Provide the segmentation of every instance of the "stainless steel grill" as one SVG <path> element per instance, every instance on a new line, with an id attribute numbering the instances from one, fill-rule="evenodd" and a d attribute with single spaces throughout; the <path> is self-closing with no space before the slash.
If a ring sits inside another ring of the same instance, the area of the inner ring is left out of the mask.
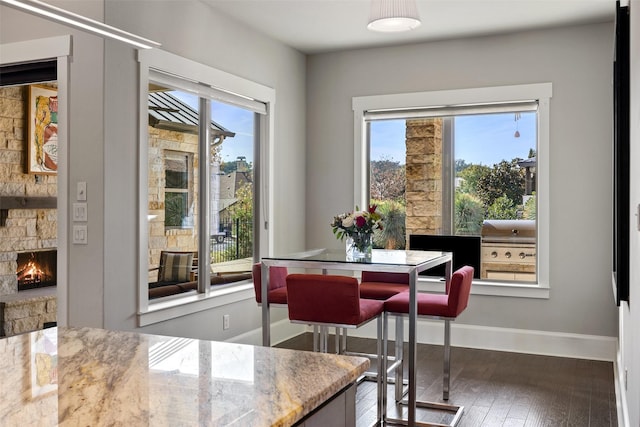
<path id="1" fill-rule="evenodd" d="M 481 233 L 482 238 L 481 277 L 485 279 L 536 282 L 536 220 L 484 220 Z"/>

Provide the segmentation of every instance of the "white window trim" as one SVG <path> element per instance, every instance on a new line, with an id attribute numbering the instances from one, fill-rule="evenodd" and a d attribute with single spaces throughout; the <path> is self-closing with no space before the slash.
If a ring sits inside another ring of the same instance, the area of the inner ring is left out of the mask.
<path id="1" fill-rule="evenodd" d="M 527 100 L 538 100 L 539 104 L 538 108 L 537 187 L 537 220 L 538 232 L 537 269 L 538 283 L 534 285 L 518 283 L 475 281 L 472 290 L 472 294 L 537 298 L 549 298 L 550 282 L 549 278 L 550 254 L 549 234 L 550 230 L 549 165 L 549 102 L 552 95 L 552 83 L 536 83 L 520 85 L 448 90 L 382 95 L 364 96 L 352 98 L 352 106 L 354 113 L 354 205 L 366 206 L 368 202 L 368 147 L 366 141 L 366 124 L 364 118 L 366 111 L 379 110 L 414 109 L 429 107 L 508 102 Z M 442 291 L 442 285 L 438 280 L 420 279 L 420 289 L 430 291 Z"/>
<path id="2" fill-rule="evenodd" d="M 139 115 L 140 119 L 139 148 L 139 198 L 138 203 L 139 229 L 138 314 L 138 325 L 144 326 L 220 306 L 245 300 L 253 296 L 245 282 L 236 286 L 230 286 L 204 293 L 184 295 L 150 304 L 148 298 L 148 254 L 147 191 L 148 163 L 147 159 L 148 133 L 146 124 L 148 120 L 147 95 L 150 69 L 159 70 L 185 79 L 225 90 L 235 94 L 259 101 L 266 105 L 267 115 L 260 115 L 260 194 L 258 218 L 260 226 L 258 235 L 260 255 L 270 254 L 273 250 L 273 229 L 267 226 L 269 219 L 273 218 L 273 192 L 268 190 L 273 181 L 274 133 L 276 93 L 274 89 L 194 61 L 157 49 L 148 50 L 138 51 L 139 73 Z"/>

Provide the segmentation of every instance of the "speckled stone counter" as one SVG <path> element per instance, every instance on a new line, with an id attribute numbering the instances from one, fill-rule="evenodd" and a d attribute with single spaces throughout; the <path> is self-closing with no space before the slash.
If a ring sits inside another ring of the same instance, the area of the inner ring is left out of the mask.
<path id="1" fill-rule="evenodd" d="M 226 343 L 86 328 L 53 328 L 22 335 L 0 339 L 0 419 L 3 426 L 223 426 L 288 426 L 293 425 L 357 379 L 369 366 L 368 359 Z"/>

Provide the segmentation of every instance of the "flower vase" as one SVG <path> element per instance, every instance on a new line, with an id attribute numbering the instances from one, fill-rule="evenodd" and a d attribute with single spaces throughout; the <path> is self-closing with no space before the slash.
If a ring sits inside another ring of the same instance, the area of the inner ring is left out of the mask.
<path id="1" fill-rule="evenodd" d="M 372 256 L 373 241 L 372 234 L 362 233 L 347 237 L 346 242 L 346 257 L 347 261 L 370 261 Z"/>

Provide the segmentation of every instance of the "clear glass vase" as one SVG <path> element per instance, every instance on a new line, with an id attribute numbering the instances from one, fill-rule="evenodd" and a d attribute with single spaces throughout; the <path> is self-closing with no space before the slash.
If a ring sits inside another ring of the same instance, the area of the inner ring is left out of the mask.
<path id="1" fill-rule="evenodd" d="M 371 260 L 373 244 L 372 234 L 368 233 L 359 233 L 346 238 L 346 253 L 347 261 L 367 261 Z"/>

